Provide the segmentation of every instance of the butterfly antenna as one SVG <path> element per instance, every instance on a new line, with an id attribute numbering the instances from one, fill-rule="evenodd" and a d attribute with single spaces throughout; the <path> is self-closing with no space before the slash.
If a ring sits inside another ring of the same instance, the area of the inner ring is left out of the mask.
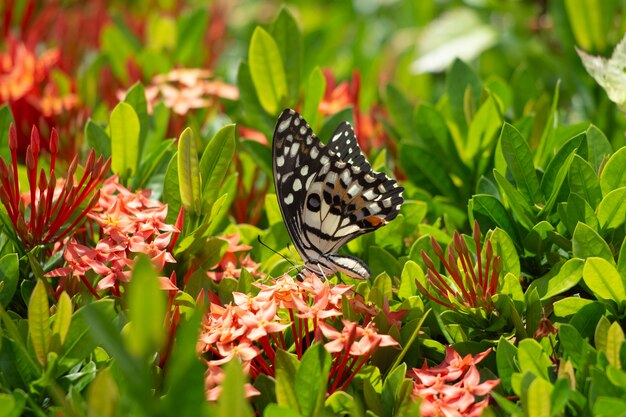
<path id="1" fill-rule="evenodd" d="M 269 246 L 263 242 L 259 234 L 257 237 L 257 238 L 260 244 L 262 245 L 274 253 L 278 255 L 288 262 L 293 266 L 295 266 L 294 262 L 293 262 L 285 256 L 279 252 Z"/>

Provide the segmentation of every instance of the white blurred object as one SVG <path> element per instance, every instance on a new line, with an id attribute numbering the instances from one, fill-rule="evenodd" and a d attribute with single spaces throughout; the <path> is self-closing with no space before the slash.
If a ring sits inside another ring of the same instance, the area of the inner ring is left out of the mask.
<path id="1" fill-rule="evenodd" d="M 441 72 L 447 69 L 450 64 L 457 58 L 467 61 L 476 57 L 496 43 L 497 39 L 497 33 L 493 28 L 481 21 L 479 17 L 472 9 L 459 8 L 443 14 L 437 19 L 430 23 L 420 34 L 417 45 L 418 59 L 411 64 L 411 71 L 417 74 Z"/>

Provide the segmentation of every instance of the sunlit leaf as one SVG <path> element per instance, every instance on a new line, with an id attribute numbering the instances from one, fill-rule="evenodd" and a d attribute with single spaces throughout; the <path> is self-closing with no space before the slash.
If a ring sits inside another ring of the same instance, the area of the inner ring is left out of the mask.
<path id="1" fill-rule="evenodd" d="M 39 280 L 36 285 L 31 296 L 28 307 L 28 315 L 29 333 L 35 353 L 40 364 L 45 365 L 47 362 L 47 356 L 49 349 L 51 335 L 49 321 L 49 305 L 46 287 L 43 281 Z"/>
<path id="2" fill-rule="evenodd" d="M 256 27 L 250 42 L 249 57 L 250 72 L 257 94 L 258 98 L 263 108 L 267 113 L 276 114 L 280 111 L 280 106 L 287 94 L 287 84 L 284 65 L 277 45 L 275 41 L 269 33 L 260 27 Z"/>
<path id="3" fill-rule="evenodd" d="M 140 133 L 140 125 L 138 117 L 132 106 L 124 102 L 120 102 L 111 113 L 109 126 L 111 142 L 111 155 L 112 157 L 111 168 L 114 173 L 118 174 L 123 178 L 127 178 L 133 174 L 136 170 L 138 165 L 138 160 Z"/>

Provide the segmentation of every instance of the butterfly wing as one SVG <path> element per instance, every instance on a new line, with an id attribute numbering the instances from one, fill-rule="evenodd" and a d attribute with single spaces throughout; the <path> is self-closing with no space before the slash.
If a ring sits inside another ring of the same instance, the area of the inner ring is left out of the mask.
<path id="1" fill-rule="evenodd" d="M 290 109 L 280 115 L 275 129 L 273 148 L 273 162 L 275 185 L 281 211 L 294 245 L 309 269 L 315 272 L 330 273 L 340 271 L 357 278 L 369 278 L 369 271 L 364 263 L 356 258 L 335 253 L 345 244 L 360 235 L 374 230 L 396 217 L 403 201 L 402 194 L 403 188 L 384 174 L 373 171 L 361 151 L 351 126 L 346 121 L 338 126 L 327 146 L 322 144 L 299 114 Z"/>

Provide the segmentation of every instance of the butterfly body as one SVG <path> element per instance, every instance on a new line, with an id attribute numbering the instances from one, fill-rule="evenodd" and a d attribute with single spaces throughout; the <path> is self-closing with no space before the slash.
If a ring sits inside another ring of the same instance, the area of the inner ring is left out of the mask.
<path id="1" fill-rule="evenodd" d="M 288 231 L 296 249 L 305 262 L 305 268 L 315 273 L 327 276 L 339 272 L 355 278 L 366 279 L 370 274 L 366 264 L 357 258 L 336 253 L 344 244 L 358 236 L 377 229 L 396 217 L 403 201 L 402 194 L 403 188 L 384 174 L 373 171 L 360 149 L 352 127 L 346 122 L 339 125 L 326 146 L 320 141 L 303 118 L 296 111 L 288 109 L 281 114 L 276 124 L 272 147 L 274 181 L 280 209 Z"/>

